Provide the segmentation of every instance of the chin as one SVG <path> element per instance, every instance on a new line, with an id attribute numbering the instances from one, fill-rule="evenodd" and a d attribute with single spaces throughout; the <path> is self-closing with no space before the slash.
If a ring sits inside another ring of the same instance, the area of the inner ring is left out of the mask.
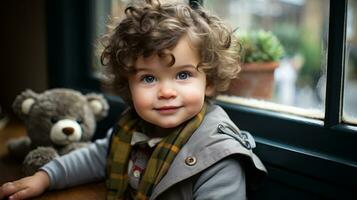
<path id="1" fill-rule="evenodd" d="M 177 124 L 160 124 L 157 126 L 161 126 L 159 127 L 167 129 L 170 128 L 174 128 L 178 126 Z"/>
<path id="2" fill-rule="evenodd" d="M 168 122 L 166 123 L 157 123 L 158 126 L 162 128 L 174 128 L 180 125 L 181 124 Z"/>

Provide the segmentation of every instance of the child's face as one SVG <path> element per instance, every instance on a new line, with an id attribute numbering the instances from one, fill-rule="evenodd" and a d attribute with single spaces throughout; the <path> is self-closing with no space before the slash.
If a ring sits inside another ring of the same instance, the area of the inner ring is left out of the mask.
<path id="1" fill-rule="evenodd" d="M 135 64 L 136 72 L 128 77 L 129 85 L 134 107 L 139 116 L 146 121 L 163 128 L 174 128 L 199 113 L 204 103 L 205 95 L 209 96 L 214 92 L 212 88 L 207 86 L 205 73 L 196 67 L 200 60 L 197 49 L 193 48 L 187 37 L 182 37 L 177 45 L 171 52 L 175 58 L 175 64 L 172 66 L 167 66 L 167 62 L 165 62 L 156 55 L 151 56 L 147 58 L 139 57 Z"/>

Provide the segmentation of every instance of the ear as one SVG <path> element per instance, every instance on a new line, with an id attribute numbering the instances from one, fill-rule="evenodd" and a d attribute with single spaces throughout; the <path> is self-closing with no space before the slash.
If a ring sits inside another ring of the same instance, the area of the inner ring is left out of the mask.
<path id="1" fill-rule="evenodd" d="M 85 95 L 86 97 L 90 108 L 93 112 L 97 121 L 107 116 L 109 108 L 109 105 L 107 101 L 102 95 L 93 93 L 88 93 L 90 94 Z"/>
<path id="2" fill-rule="evenodd" d="M 211 97 L 215 95 L 215 86 L 214 88 L 213 84 L 207 83 L 205 91 L 205 96 Z"/>
<path id="3" fill-rule="evenodd" d="M 33 106 L 36 102 L 38 98 L 39 94 L 36 93 L 29 89 L 25 90 L 27 91 L 23 91 L 20 95 L 18 95 L 14 101 L 12 106 L 15 113 L 23 120 L 28 116 Z"/>

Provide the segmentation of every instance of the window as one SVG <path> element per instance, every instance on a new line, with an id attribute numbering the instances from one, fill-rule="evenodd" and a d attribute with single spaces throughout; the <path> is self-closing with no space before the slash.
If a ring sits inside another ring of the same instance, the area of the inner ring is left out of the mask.
<path id="1" fill-rule="evenodd" d="M 300 0 L 289 1 L 283 0 L 232 0 L 222 1 L 206 0 L 203 5 L 216 13 L 230 23 L 233 28 L 237 28 L 235 34 L 240 38 L 245 39 L 244 35 L 248 33 L 252 35 L 258 31 L 268 31 L 277 37 L 284 49 L 284 53 L 280 59 L 276 60 L 276 66 L 270 69 L 269 65 L 265 67 L 262 60 L 257 53 L 253 54 L 256 59 L 254 66 L 259 66 L 258 70 L 249 70 L 252 64 L 246 64 L 250 59 L 245 58 L 243 49 L 242 71 L 237 80 L 232 83 L 229 91 L 229 95 L 251 98 L 268 101 L 267 102 L 224 96 L 220 100 L 265 108 L 323 119 L 324 113 L 324 102 L 326 82 L 327 40 L 329 3 L 323 0 L 304 1 Z M 261 40 L 258 46 L 267 45 L 262 42 L 267 40 Z M 241 45 L 245 46 L 243 40 Z"/>
<path id="2" fill-rule="evenodd" d="M 348 0 L 347 20 L 346 41 L 345 68 L 345 84 L 344 91 L 343 116 L 343 120 L 347 123 L 357 124 L 357 64 L 357 32 L 356 34 L 357 26 L 357 2 L 352 0 Z"/>
<path id="3" fill-rule="evenodd" d="M 275 14 L 281 14 L 287 9 L 286 20 L 297 29 L 302 29 L 295 20 L 306 11 L 312 9 L 312 14 L 317 15 L 318 21 L 310 16 L 304 16 L 314 21 L 309 29 L 320 30 L 307 32 L 317 38 L 315 42 L 319 44 L 319 51 L 306 55 L 310 56 L 316 54 L 317 75 L 309 78 L 314 84 L 307 85 L 313 88 L 324 87 L 319 93 L 315 104 L 303 105 L 285 103 L 279 99 L 277 93 L 262 105 L 263 110 L 256 106 L 233 103 L 226 101 L 217 102 L 226 110 L 234 122 L 242 129 L 251 132 L 255 137 L 257 144 L 256 152 L 268 168 L 269 174 L 268 180 L 261 189 L 250 199 L 327 199 L 346 199 L 355 194 L 355 180 L 357 180 L 357 127 L 355 122 L 356 114 L 355 107 L 356 98 L 354 86 L 356 81 L 356 33 L 356 1 L 352 0 L 329 1 L 315 0 L 253 0 L 249 1 L 237 0 L 214 1 L 210 0 L 190 0 L 189 3 L 199 2 L 206 6 L 219 3 L 211 8 L 218 10 L 226 5 L 247 4 L 254 5 L 253 11 L 230 6 L 226 13 L 251 12 L 251 20 L 243 20 L 238 31 L 262 28 L 268 29 L 264 24 L 273 24 L 269 29 L 279 37 L 281 33 L 273 27 L 283 19 L 275 18 Z M 87 91 L 99 90 L 99 82 L 93 75 L 93 63 L 92 58 L 96 35 L 105 27 L 97 19 L 106 20 L 105 13 L 110 13 L 112 0 L 102 1 L 102 14 L 97 14 L 99 1 L 91 0 L 79 0 L 77 1 L 49 1 L 47 6 L 48 14 L 48 57 L 51 87 L 70 87 Z M 115 119 L 120 111 L 115 106 L 122 105 L 118 99 L 112 99 L 111 116 Z M 305 110 L 312 111 L 311 107 L 317 108 L 317 117 L 305 117 L 311 115 L 299 113 Z M 276 105 L 281 106 L 290 106 L 277 109 L 265 109 Z M 288 112 L 292 107 L 302 109 L 295 112 Z M 290 44 L 285 50 L 289 53 L 294 45 Z M 265 9 L 254 12 L 255 8 L 261 8 L 263 4 Z M 262 18 L 259 14 L 268 14 L 271 16 Z M 296 95 L 301 86 L 296 84 Z M 297 37 L 293 31 L 288 36 Z M 285 39 L 281 39 L 282 43 L 286 45 Z M 268 21 L 259 24 L 263 19 Z M 99 25 L 101 30 L 95 31 Z M 268 9 L 271 5 L 275 10 Z M 301 79 L 300 72 L 297 80 Z M 308 78 L 312 74 L 307 72 Z"/>
<path id="4" fill-rule="evenodd" d="M 251 19 L 247 20 L 243 17 L 242 21 L 254 21 L 254 25 L 237 25 L 242 29 L 267 28 L 278 36 L 282 35 L 273 26 L 269 27 L 262 25 L 259 20 L 263 20 L 264 24 L 279 23 L 279 19 L 275 19 L 274 15 L 282 13 L 291 6 L 300 11 L 293 12 L 289 11 L 284 20 L 294 19 L 291 15 L 297 17 L 304 10 L 312 13 L 307 18 L 315 22 L 308 27 L 319 28 L 318 37 L 312 42 L 320 44 L 318 51 L 307 56 L 315 55 L 319 72 L 315 78 L 310 78 L 315 83 L 309 86 L 314 89 L 321 88 L 318 94 L 321 98 L 315 106 L 324 114 L 311 117 L 310 112 L 306 114 L 304 110 L 311 110 L 311 106 L 303 106 L 295 104 L 289 104 L 301 108 L 293 112 L 291 107 L 285 107 L 280 105 L 290 105 L 278 100 L 277 93 L 270 99 L 259 105 L 253 101 L 254 105 L 241 101 L 237 104 L 229 98 L 219 102 L 226 110 L 239 127 L 253 133 L 258 144 L 256 149 L 257 153 L 266 165 L 270 173 L 268 184 L 256 197 L 257 199 L 276 198 L 316 199 L 321 198 L 343 198 L 349 192 L 352 196 L 354 182 L 347 179 L 353 179 L 357 178 L 357 157 L 355 153 L 357 142 L 357 128 L 346 123 L 352 124 L 349 117 L 357 114 L 352 109 L 357 103 L 347 103 L 348 97 L 356 98 L 350 91 L 356 91 L 352 87 L 354 78 L 351 71 L 346 72 L 346 80 L 344 77 L 345 59 L 350 61 L 348 45 L 353 41 L 348 41 L 348 31 L 356 29 L 350 20 L 355 19 L 352 13 L 355 9 L 355 1 L 339 1 L 301 0 L 297 1 L 289 0 L 274 1 L 264 0 L 254 1 L 230 0 L 217 2 L 212 0 L 204 0 L 203 5 L 212 8 L 230 21 L 240 20 L 236 17 L 232 20 L 229 16 L 233 12 L 252 12 Z M 236 5 L 241 3 L 243 5 L 252 4 L 256 9 L 263 8 L 258 11 L 249 10 L 249 6 L 241 9 L 237 6 L 230 5 L 228 10 L 220 9 L 226 5 L 231 4 Z M 268 13 L 273 14 L 273 17 L 258 17 Z M 277 102 L 279 109 L 271 109 Z M 318 20 L 313 20 L 311 15 L 318 16 Z M 313 30 L 307 34 L 317 34 Z M 302 77 L 300 73 L 296 80 Z M 301 25 L 294 28 L 301 29 Z M 281 39 L 283 44 L 287 40 Z M 286 45 L 290 48 L 295 45 Z M 290 26 L 295 24 L 290 21 Z M 345 88 L 342 81 L 345 80 Z M 335 174 L 331 177 L 331 171 Z M 290 49 L 285 49 L 289 53 Z M 307 73 L 309 77 L 312 73 Z M 296 88 L 300 87 L 297 83 Z M 272 6 L 275 10 L 270 9 Z M 290 36 L 294 36 L 294 32 Z"/>
<path id="5" fill-rule="evenodd" d="M 93 31 L 95 34 L 95 40 L 96 48 L 93 48 L 93 55 L 92 72 L 98 77 L 100 77 L 101 73 L 103 67 L 100 62 L 100 54 L 101 48 L 100 39 L 108 30 L 108 24 L 113 21 L 118 21 L 123 16 L 125 7 L 130 1 L 131 0 L 108 0 L 104 1 L 95 1 L 95 7 L 94 5 L 95 12 L 94 23 L 95 21 L 95 26 L 93 26 Z"/>

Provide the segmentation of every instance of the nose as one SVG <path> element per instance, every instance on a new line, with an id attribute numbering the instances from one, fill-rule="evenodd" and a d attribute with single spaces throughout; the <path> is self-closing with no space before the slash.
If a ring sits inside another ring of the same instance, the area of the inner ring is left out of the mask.
<path id="1" fill-rule="evenodd" d="M 62 131 L 64 134 L 68 136 L 73 134 L 74 132 L 74 128 L 70 127 L 65 127 L 67 128 L 63 128 Z"/>
<path id="2" fill-rule="evenodd" d="M 177 91 L 167 84 L 163 84 L 160 89 L 158 93 L 159 100 L 160 99 L 166 99 L 175 98 L 177 95 Z"/>

